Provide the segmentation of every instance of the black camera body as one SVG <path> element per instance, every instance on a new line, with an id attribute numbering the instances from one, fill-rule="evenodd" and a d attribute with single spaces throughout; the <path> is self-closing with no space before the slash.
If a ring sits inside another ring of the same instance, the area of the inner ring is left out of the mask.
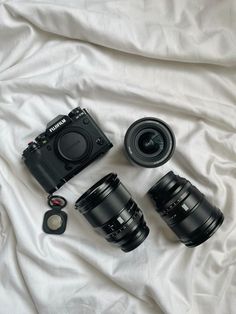
<path id="1" fill-rule="evenodd" d="M 61 187 L 65 183 L 74 176 L 90 164 L 96 159 L 107 152 L 113 145 L 109 140 L 86 110 L 79 107 L 72 110 L 68 116 L 64 115 L 60 115 L 48 123 L 45 132 L 36 137 L 34 142 L 30 142 L 24 151 L 22 156 L 25 163 L 31 173 L 41 185 L 45 191 L 51 194 Z"/>

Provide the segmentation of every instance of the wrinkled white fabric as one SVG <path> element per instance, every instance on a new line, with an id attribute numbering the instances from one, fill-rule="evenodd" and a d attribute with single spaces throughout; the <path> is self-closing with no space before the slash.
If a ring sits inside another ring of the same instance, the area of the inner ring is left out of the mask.
<path id="1" fill-rule="evenodd" d="M 176 314 L 236 314 L 236 308 L 236 192 L 236 3 L 232 1 L 172 1 L 137 0 L 123 1 L 81 1 L 0 1 L 0 280 L 0 314 L 26 314 L 30 313 L 57 314 L 118 314 L 122 313 L 147 314 L 161 313 Z M 48 207 L 46 201 L 46 193 L 30 174 L 21 160 L 21 154 L 27 143 L 44 130 L 48 122 L 59 114 L 65 114 L 78 105 L 87 108 L 114 144 L 109 153 L 76 176 L 57 192 L 67 198 L 68 225 L 65 233 L 59 237 L 45 234 L 41 230 L 43 216 Z M 151 233 L 141 246 L 127 254 L 112 246 L 93 231 L 91 227 L 74 208 L 74 203 L 79 196 L 101 177 L 111 171 L 116 172 L 142 208 Z M 178 242 L 166 225 L 162 222 L 145 192 L 164 174 L 170 170 L 186 177 L 223 211 L 225 218 L 224 224 L 211 239 L 198 247 L 191 249 Z M 123 152 L 123 139 L 128 126 L 137 119 L 146 116 L 153 116 L 163 119 L 172 127 L 176 135 L 177 145 L 175 154 L 169 162 L 160 168 L 148 169 L 130 165 Z"/>

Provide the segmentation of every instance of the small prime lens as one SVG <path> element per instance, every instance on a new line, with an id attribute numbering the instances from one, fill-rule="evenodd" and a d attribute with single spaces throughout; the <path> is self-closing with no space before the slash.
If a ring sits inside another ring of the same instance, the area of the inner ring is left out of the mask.
<path id="1" fill-rule="evenodd" d="M 116 174 L 110 173 L 95 184 L 76 201 L 75 207 L 82 213 L 87 220 L 99 233 L 105 237 L 108 242 L 112 242 L 126 252 L 133 250 L 141 244 L 149 234 L 149 229 L 146 224 L 141 210 L 131 197 L 131 195 L 120 181 Z"/>
<path id="2" fill-rule="evenodd" d="M 187 180 L 177 175 L 170 171 L 155 184 L 148 192 L 148 193 L 155 202 L 157 211 L 168 225 L 183 243 L 189 247 L 193 247 L 202 243 L 211 237 L 221 225 L 223 223 L 224 217 L 221 211 L 210 203 L 200 191 Z"/>
<path id="3" fill-rule="evenodd" d="M 124 143 L 125 149 L 128 157 L 130 161 L 144 167 L 152 168 L 161 166 L 169 160 L 173 154 L 175 149 L 175 138 L 173 133 L 170 127 L 163 121 L 159 119 L 151 117 L 147 117 L 138 120 L 133 123 L 128 129 L 125 136 Z"/>

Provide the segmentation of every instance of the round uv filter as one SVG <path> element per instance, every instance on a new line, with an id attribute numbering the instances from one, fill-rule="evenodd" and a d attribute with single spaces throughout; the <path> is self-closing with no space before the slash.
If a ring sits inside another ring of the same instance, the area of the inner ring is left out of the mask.
<path id="1" fill-rule="evenodd" d="M 159 167 L 165 163 L 170 159 L 174 152 L 175 148 L 175 137 L 173 132 L 167 123 L 161 120 L 156 118 L 151 117 L 147 117 L 138 120 L 133 123 L 128 129 L 125 136 L 124 142 L 125 150 L 130 161 L 141 166 L 149 168 Z"/>

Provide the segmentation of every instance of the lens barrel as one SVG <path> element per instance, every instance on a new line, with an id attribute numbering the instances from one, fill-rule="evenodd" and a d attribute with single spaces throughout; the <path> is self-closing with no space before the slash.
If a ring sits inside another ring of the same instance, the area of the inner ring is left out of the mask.
<path id="1" fill-rule="evenodd" d="M 143 167 L 152 168 L 161 166 L 169 160 L 173 154 L 175 149 L 175 139 L 174 134 L 169 126 L 163 121 L 159 119 L 151 117 L 145 117 L 134 122 L 128 129 L 126 133 L 124 141 L 124 145 L 127 156 L 130 161 Z"/>
<path id="2" fill-rule="evenodd" d="M 110 173 L 104 177 L 95 184 L 76 201 L 75 208 L 79 210 L 87 220 L 99 233 L 105 237 L 108 242 L 111 242 L 121 248 L 124 252 L 128 252 L 136 248 L 145 240 L 149 233 L 149 229 L 146 224 L 141 210 L 131 197 L 131 195 L 120 181 L 116 174 Z"/>
<path id="3" fill-rule="evenodd" d="M 202 243 L 211 237 L 221 225 L 224 219 L 223 213 L 216 207 L 211 204 L 200 191 L 187 180 L 177 175 L 170 171 L 155 184 L 148 192 L 148 193 L 155 202 L 157 211 L 172 230 L 185 245 L 189 247 L 193 247 Z"/>

